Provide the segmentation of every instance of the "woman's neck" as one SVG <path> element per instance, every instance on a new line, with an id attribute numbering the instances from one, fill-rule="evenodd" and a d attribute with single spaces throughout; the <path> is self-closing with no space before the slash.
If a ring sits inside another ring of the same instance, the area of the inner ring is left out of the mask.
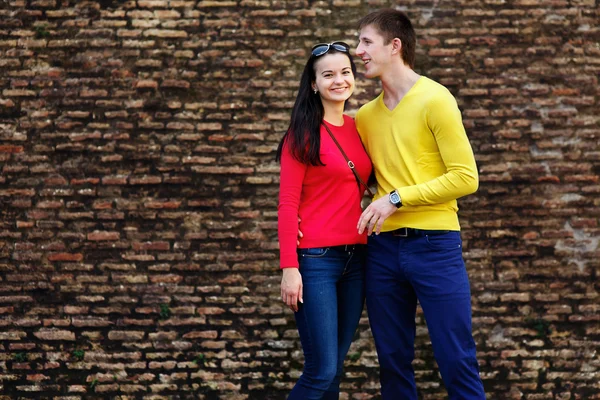
<path id="1" fill-rule="evenodd" d="M 323 102 L 324 112 L 324 120 L 333 125 L 342 126 L 344 123 L 343 110 L 344 112 L 344 102 L 334 102 L 336 103 Z"/>

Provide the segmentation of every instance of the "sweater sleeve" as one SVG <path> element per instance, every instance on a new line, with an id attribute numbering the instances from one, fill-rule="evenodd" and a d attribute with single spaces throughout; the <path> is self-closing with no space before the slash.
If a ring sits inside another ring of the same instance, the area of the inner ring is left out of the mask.
<path id="1" fill-rule="evenodd" d="M 283 150 L 281 160 L 279 201 L 278 210 L 278 234 L 280 250 L 280 268 L 298 268 L 297 247 L 298 230 L 299 226 L 298 219 L 300 202 L 303 182 L 307 167 L 308 166 L 296 160 L 292 155 L 288 146 L 286 145 Z"/>
<path id="2" fill-rule="evenodd" d="M 398 189 L 404 205 L 420 205 L 437 204 L 457 199 L 461 197 L 475 192 L 478 187 L 478 174 L 473 152 L 463 125 L 460 111 L 454 98 L 451 94 L 437 96 L 428 107 L 427 117 L 427 124 L 435 138 L 446 172 L 440 176 L 429 181 Z"/>

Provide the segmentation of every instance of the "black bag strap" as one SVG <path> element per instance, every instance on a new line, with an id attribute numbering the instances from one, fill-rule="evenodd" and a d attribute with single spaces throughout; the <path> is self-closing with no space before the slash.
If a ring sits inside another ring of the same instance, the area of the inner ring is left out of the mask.
<path id="1" fill-rule="evenodd" d="M 327 125 L 323 123 L 324 126 L 334 142 L 337 146 L 345 159 L 349 167 L 353 173 L 357 181 L 357 184 L 360 192 L 361 188 L 361 183 L 365 187 L 370 196 L 372 197 L 375 195 L 371 191 L 366 183 L 360 178 L 359 174 L 355 171 L 355 167 L 354 163 L 350 160 L 333 134 Z"/>

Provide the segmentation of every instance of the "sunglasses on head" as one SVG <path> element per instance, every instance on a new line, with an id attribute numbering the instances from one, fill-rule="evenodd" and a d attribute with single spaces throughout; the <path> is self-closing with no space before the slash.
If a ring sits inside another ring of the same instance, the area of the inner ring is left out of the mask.
<path id="1" fill-rule="evenodd" d="M 332 48 L 338 51 L 348 53 L 350 46 L 344 42 L 338 41 L 330 43 L 321 43 L 317 44 L 313 47 L 311 52 L 312 56 L 317 57 L 321 56 L 327 53 Z"/>

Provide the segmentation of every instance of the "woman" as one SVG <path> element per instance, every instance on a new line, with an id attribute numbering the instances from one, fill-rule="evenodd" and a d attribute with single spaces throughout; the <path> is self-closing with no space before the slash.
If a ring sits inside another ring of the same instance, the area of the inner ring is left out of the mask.
<path id="1" fill-rule="evenodd" d="M 280 245 L 280 266 L 282 270 L 281 293 L 284 302 L 294 313 L 305 357 L 303 374 L 289 395 L 288 400 L 338 399 L 344 359 L 351 343 L 363 309 L 364 299 L 364 270 L 366 235 L 357 233 L 356 224 L 361 214 L 360 204 L 372 166 L 359 138 L 353 119 L 343 113 L 346 102 L 353 92 L 356 67 L 349 52 L 349 46 L 342 42 L 314 45 L 301 77 L 299 91 L 292 111 L 290 125 L 277 150 L 277 159 L 281 163 L 278 229 Z M 354 164 L 357 177 L 352 171 L 346 158 Z"/>

